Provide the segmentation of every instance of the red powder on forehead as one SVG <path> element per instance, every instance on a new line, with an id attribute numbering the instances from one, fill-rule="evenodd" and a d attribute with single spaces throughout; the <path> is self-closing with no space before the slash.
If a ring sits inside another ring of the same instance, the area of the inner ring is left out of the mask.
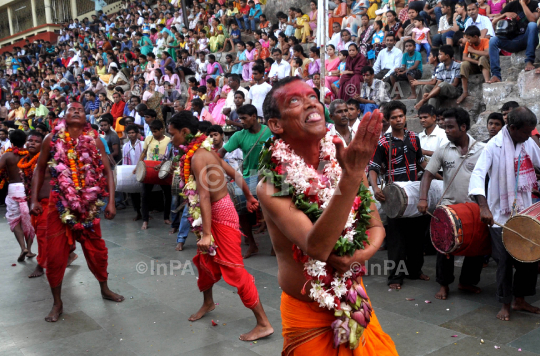
<path id="1" fill-rule="evenodd" d="M 433 215 L 439 219 L 439 221 L 432 219 L 430 227 L 431 239 L 433 244 L 436 249 L 442 252 L 447 252 L 451 250 L 455 244 L 455 239 L 453 231 L 453 225 L 451 220 L 447 214 L 445 213 L 443 209 L 436 209 L 433 214 Z"/>
<path id="2" fill-rule="evenodd" d="M 280 88 L 274 94 L 278 102 L 281 104 L 291 97 L 296 96 L 301 96 L 314 94 L 316 92 L 308 85 L 301 80 L 298 80 L 291 82 Z"/>

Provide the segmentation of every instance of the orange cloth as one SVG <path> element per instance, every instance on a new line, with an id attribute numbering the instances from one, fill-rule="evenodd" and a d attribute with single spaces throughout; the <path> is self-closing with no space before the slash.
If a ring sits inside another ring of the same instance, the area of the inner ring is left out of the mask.
<path id="1" fill-rule="evenodd" d="M 47 220 L 47 238 L 46 245 L 47 251 L 46 256 L 47 266 L 46 273 L 50 286 L 54 288 L 61 284 L 68 261 L 69 255 L 75 248 L 74 242 L 78 241 L 81 245 L 89 268 L 99 282 L 103 282 L 107 280 L 108 251 L 105 242 L 101 237 L 101 230 L 99 224 L 94 224 L 93 230 L 84 229 L 81 231 L 74 231 L 61 221 L 59 213 L 56 207 L 57 197 L 57 193 L 51 192 L 48 209 Z"/>
<path id="2" fill-rule="evenodd" d="M 464 49 L 463 56 L 468 56 L 469 52 L 468 50 L 469 48 L 470 47 L 478 51 L 489 51 L 489 42 L 490 40 L 486 38 L 482 38 L 481 37 L 480 42 L 477 46 L 472 45 L 468 42 L 466 42 Z M 478 59 L 480 56 L 476 54 L 471 54 L 471 58 Z"/>
<path id="3" fill-rule="evenodd" d="M 47 268 L 46 264 L 47 258 L 46 254 L 47 238 L 47 223 L 49 204 L 49 199 L 45 198 L 40 201 L 44 212 L 38 216 L 31 216 L 32 222 L 36 235 L 37 242 L 38 246 L 38 252 L 37 261 L 38 265 L 43 268 Z"/>
<path id="4" fill-rule="evenodd" d="M 330 325 L 335 321 L 334 314 L 327 309 L 320 308 L 317 302 L 304 302 L 282 292 L 281 298 L 282 334 L 284 338 L 284 344 L 282 356 L 299 356 L 310 355 L 315 356 L 319 355 L 356 356 L 397 356 L 398 354 L 393 341 L 382 329 L 374 312 L 372 313 L 371 320 L 362 337 L 366 340 L 364 345 L 360 344 L 356 350 L 350 350 L 347 344 L 343 344 L 337 349 L 333 349 L 333 332 Z"/>
<path id="5" fill-rule="evenodd" d="M 339 17 L 329 17 L 329 22 L 328 27 L 331 31 L 334 22 L 336 22 L 340 24 L 340 28 L 344 18 L 347 14 L 347 6 L 346 2 L 342 2 L 340 5 L 333 10 L 333 15 Z"/>
<path id="6" fill-rule="evenodd" d="M 259 296 L 254 281 L 254 277 L 247 272 L 244 267 L 241 251 L 241 234 L 239 228 L 239 219 L 233 203 L 228 194 L 224 198 L 212 203 L 212 219 L 211 232 L 217 247 L 215 257 L 208 254 L 203 254 L 197 251 L 197 255 L 193 258 L 193 262 L 196 266 L 199 272 L 199 277 L 197 282 L 200 292 L 208 290 L 223 277 L 228 284 L 238 289 L 238 293 L 243 303 L 247 308 L 252 309 L 259 303 Z"/>

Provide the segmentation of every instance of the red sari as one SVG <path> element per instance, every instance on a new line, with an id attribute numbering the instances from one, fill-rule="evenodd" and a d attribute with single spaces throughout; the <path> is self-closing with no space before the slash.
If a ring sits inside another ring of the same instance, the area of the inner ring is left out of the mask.
<path id="1" fill-rule="evenodd" d="M 360 52 L 354 57 L 348 56 L 346 62 L 346 66 L 345 70 L 355 72 L 352 74 L 348 74 L 342 75 L 340 81 L 340 85 L 339 98 L 346 101 L 351 98 L 355 96 L 360 94 L 361 87 L 360 86 L 363 81 L 363 77 L 361 73 L 362 68 L 368 64 L 365 56 L 364 56 Z"/>

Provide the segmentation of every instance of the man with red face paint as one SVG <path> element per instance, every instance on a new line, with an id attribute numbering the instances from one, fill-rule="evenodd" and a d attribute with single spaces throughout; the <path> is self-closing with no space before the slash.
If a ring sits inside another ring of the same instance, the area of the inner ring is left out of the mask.
<path id="1" fill-rule="evenodd" d="M 284 344 L 283 355 L 335 354 L 344 355 L 398 355 L 390 336 L 384 333 L 374 313 L 364 332 L 365 344 L 360 343 L 356 350 L 351 350 L 346 343 L 339 343 L 337 353 L 334 347 L 336 340 L 333 331 L 334 313 L 314 302 L 312 285 L 304 274 L 304 264 L 297 259 L 299 253 L 320 263 L 325 262 L 340 274 L 350 273 L 351 266 L 367 261 L 380 247 L 385 234 L 375 205 L 370 206 L 372 218 L 368 227 L 369 235 L 369 245 L 350 256 L 339 257 L 332 252 L 346 224 L 361 183 L 368 184 L 364 171 L 376 147 L 382 124 L 382 117 L 378 111 L 363 118 L 355 136 L 346 149 L 340 139 L 328 137 L 324 117 L 324 109 L 313 89 L 298 78 L 291 77 L 279 81 L 268 94 L 263 105 L 264 118 L 275 137 L 266 143 L 266 148 L 261 154 L 261 168 L 269 174 L 264 162 L 283 162 L 273 152 L 287 150 L 287 157 L 293 156 L 297 163 L 307 171 L 326 164 L 321 158 L 321 146 L 336 146 L 336 157 L 342 172 L 336 188 L 342 194 L 334 194 L 327 198 L 327 205 L 318 218 L 310 219 L 296 203 L 303 197 L 290 193 L 296 189 L 285 190 L 283 185 L 277 186 L 274 179 L 264 179 L 258 184 L 257 194 L 261 204 L 278 261 L 278 281 L 282 291 L 281 304 Z M 288 180 L 295 189 L 306 176 L 294 171 L 294 164 L 287 168 L 285 164 L 281 169 L 286 170 L 283 181 Z M 362 283 L 359 278 L 355 283 Z"/>

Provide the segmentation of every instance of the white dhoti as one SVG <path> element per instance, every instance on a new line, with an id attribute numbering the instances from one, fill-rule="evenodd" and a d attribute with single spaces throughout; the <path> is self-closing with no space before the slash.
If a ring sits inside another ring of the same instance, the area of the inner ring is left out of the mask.
<path id="1" fill-rule="evenodd" d="M 35 231 L 31 223 L 31 219 L 28 204 L 26 198 L 24 183 L 10 183 L 8 187 L 8 194 L 5 201 L 7 209 L 6 218 L 10 226 L 11 232 L 20 223 L 26 239 L 33 239 L 35 235 Z"/>

